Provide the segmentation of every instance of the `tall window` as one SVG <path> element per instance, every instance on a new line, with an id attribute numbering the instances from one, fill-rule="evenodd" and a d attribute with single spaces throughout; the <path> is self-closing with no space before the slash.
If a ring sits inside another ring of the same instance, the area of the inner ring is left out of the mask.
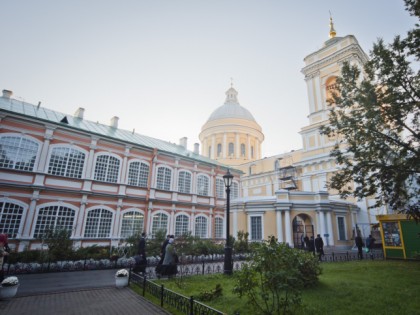
<path id="1" fill-rule="evenodd" d="M 68 230 L 70 235 L 74 225 L 75 214 L 75 210 L 64 206 L 57 205 L 53 205 L 40 208 L 39 210 L 35 227 L 34 238 L 42 238 L 48 229 L 63 229 Z"/>
<path id="2" fill-rule="evenodd" d="M 157 213 L 159 214 L 155 214 L 152 219 L 152 236 L 154 237 L 158 231 L 163 230 L 165 233 L 166 234 L 168 230 L 168 217 L 166 214 L 162 213 Z"/>
<path id="3" fill-rule="evenodd" d="M 251 240 L 262 240 L 262 220 L 261 216 L 252 216 L 250 217 L 251 221 Z"/>
<path id="4" fill-rule="evenodd" d="M 229 156 L 233 156 L 234 154 L 234 145 L 233 143 L 229 143 L 228 146 L 228 154 Z"/>
<path id="5" fill-rule="evenodd" d="M 178 181 L 178 191 L 182 193 L 191 193 L 191 179 L 192 177 L 190 172 L 185 171 L 181 171 L 179 172 Z"/>
<path id="6" fill-rule="evenodd" d="M 0 202 L 0 231 L 6 234 L 11 238 L 15 238 L 19 232 L 19 228 L 21 223 L 24 208 L 16 204 L 8 202 Z"/>
<path id="7" fill-rule="evenodd" d="M 175 236 L 178 237 L 187 234 L 189 230 L 189 220 L 188 216 L 184 215 L 179 215 L 176 217 L 175 226 Z"/>
<path id="8" fill-rule="evenodd" d="M 128 184 L 130 185 L 142 187 L 147 187 L 148 181 L 149 171 L 149 167 L 150 166 L 145 163 L 138 161 L 134 161 L 129 164 L 128 179 Z"/>
<path id="9" fill-rule="evenodd" d="M 113 183 L 117 183 L 118 179 L 120 164 L 120 160 L 110 155 L 103 154 L 98 156 L 96 162 L 94 174 L 94 179 L 100 181 L 108 182 Z"/>
<path id="10" fill-rule="evenodd" d="M 111 233 L 111 229 L 112 223 L 113 213 L 106 209 L 99 208 L 88 211 L 87 216 L 85 229 L 84 233 L 84 237 L 89 238 L 109 238 Z"/>
<path id="11" fill-rule="evenodd" d="M 121 237 L 126 238 L 140 233 L 143 232 L 144 224 L 144 215 L 141 213 L 137 211 L 130 211 L 124 213 L 122 219 L 121 233 Z"/>
<path id="12" fill-rule="evenodd" d="M 239 198 L 239 184 L 236 182 L 232 182 L 231 193 L 232 191 L 232 199 L 235 199 Z"/>
<path id="13" fill-rule="evenodd" d="M 241 156 L 244 157 L 245 157 L 246 152 L 245 148 L 245 144 L 241 144 Z"/>
<path id="14" fill-rule="evenodd" d="M 202 238 L 207 238 L 207 219 L 203 216 L 197 216 L 195 220 L 195 236 Z"/>
<path id="15" fill-rule="evenodd" d="M 39 145 L 34 141 L 29 140 L 21 136 L 2 136 L 0 139 L 0 167 L 4 168 L 29 171 L 32 171 L 34 167 Z"/>
<path id="16" fill-rule="evenodd" d="M 217 157 L 220 157 L 222 153 L 222 145 L 219 143 L 217 146 Z"/>
<path id="17" fill-rule="evenodd" d="M 251 146 L 251 158 L 254 158 L 254 148 L 255 147 Z"/>
<path id="18" fill-rule="evenodd" d="M 216 178 L 216 197 L 219 198 L 224 198 L 224 193 L 225 187 L 223 179 L 219 178 Z"/>
<path id="19" fill-rule="evenodd" d="M 346 235 L 345 218 L 343 217 L 339 217 L 341 216 L 337 217 L 338 228 L 338 232 L 339 240 L 346 240 Z"/>
<path id="20" fill-rule="evenodd" d="M 167 190 L 171 190 L 171 182 L 172 170 L 166 167 L 159 167 L 157 173 L 156 189 Z"/>
<path id="21" fill-rule="evenodd" d="M 223 219 L 220 217 L 216 217 L 215 220 L 215 238 L 222 238 L 224 237 L 223 232 L 224 225 L 223 223 Z"/>
<path id="22" fill-rule="evenodd" d="M 197 178 L 197 193 L 198 195 L 207 196 L 209 195 L 209 178 L 205 175 L 198 175 Z"/>
<path id="23" fill-rule="evenodd" d="M 211 158 L 211 146 L 209 146 L 208 149 L 208 157 Z"/>
<path id="24" fill-rule="evenodd" d="M 53 175 L 64 176 L 74 178 L 82 178 L 82 176 L 86 154 L 79 150 L 73 148 L 67 147 L 54 147 L 52 150 L 49 162 L 48 173 Z"/>

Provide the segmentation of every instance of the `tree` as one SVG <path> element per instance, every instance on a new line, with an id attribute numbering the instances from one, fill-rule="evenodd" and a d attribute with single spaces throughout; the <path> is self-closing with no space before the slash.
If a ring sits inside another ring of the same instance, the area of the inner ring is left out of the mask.
<path id="1" fill-rule="evenodd" d="M 71 255 L 73 251 L 73 242 L 70 238 L 71 232 L 65 228 L 59 227 L 50 227 L 45 230 L 43 239 L 44 243 L 48 245 L 49 256 L 51 260 L 55 261 L 68 259 Z"/>
<path id="2" fill-rule="evenodd" d="M 289 248 L 285 243 L 278 243 L 274 237 L 270 237 L 268 241 L 260 243 L 255 243 L 248 262 L 243 264 L 241 270 L 235 272 L 235 277 L 237 282 L 234 288 L 234 292 L 241 297 L 246 297 L 255 314 L 289 314 L 297 311 L 301 303 L 301 288 L 315 285 L 321 272 L 318 259 L 311 254 L 294 248 Z"/>
<path id="3" fill-rule="evenodd" d="M 420 193 L 420 92 L 419 59 L 420 29 L 417 23 L 414 29 L 409 31 L 406 38 L 396 36 L 393 42 L 386 46 L 381 38 L 373 45 L 373 49 L 370 53 L 370 59 L 364 66 L 363 72 L 357 66 L 344 62 L 340 76 L 337 80 L 336 90 L 332 94 L 332 98 L 328 101 L 331 107 L 329 123 L 321 128 L 321 132 L 336 140 L 336 144 L 330 155 L 335 158 L 341 169 L 335 173 L 328 184 L 330 188 L 337 189 L 342 197 L 353 196 L 360 199 L 375 196 L 375 203 L 372 207 L 389 206 L 396 212 L 403 213 L 419 221 L 420 217 L 419 197 Z M 407 9 L 411 15 L 419 17 L 419 2 L 415 0 L 405 0 Z"/>

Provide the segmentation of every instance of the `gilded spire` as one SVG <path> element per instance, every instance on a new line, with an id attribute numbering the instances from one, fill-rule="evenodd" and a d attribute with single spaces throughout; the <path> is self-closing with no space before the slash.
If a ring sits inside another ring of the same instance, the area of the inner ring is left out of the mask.
<path id="1" fill-rule="evenodd" d="M 329 25 L 330 27 L 329 36 L 330 38 L 334 38 L 336 36 L 336 32 L 334 28 L 334 24 L 332 19 L 331 12 L 330 13 L 330 21 Z"/>

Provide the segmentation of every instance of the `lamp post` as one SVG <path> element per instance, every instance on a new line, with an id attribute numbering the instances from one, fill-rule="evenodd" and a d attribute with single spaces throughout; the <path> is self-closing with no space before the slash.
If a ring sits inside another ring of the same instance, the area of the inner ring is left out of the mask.
<path id="1" fill-rule="evenodd" d="M 230 189 L 232 182 L 233 176 L 228 169 L 226 174 L 223 177 L 224 182 L 226 189 L 226 243 L 225 247 L 224 268 L 224 274 L 229 275 L 233 274 L 232 273 L 232 248 L 230 245 L 230 230 L 229 232 L 230 226 Z"/>

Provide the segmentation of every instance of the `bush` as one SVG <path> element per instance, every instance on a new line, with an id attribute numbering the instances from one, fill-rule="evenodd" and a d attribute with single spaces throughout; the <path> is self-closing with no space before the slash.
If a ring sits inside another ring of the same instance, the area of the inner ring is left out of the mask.
<path id="1" fill-rule="evenodd" d="M 255 312 L 259 314 L 284 314 L 296 311 L 301 306 L 301 288 L 315 285 L 321 272 L 318 260 L 312 254 L 299 250 L 290 248 L 285 244 L 279 244 L 274 237 L 270 237 L 269 241 L 266 242 L 253 244 L 251 254 L 248 263 L 243 264 L 242 269 L 237 272 L 238 279 L 233 292 L 242 297 L 244 296 L 248 298 L 248 302 Z"/>

